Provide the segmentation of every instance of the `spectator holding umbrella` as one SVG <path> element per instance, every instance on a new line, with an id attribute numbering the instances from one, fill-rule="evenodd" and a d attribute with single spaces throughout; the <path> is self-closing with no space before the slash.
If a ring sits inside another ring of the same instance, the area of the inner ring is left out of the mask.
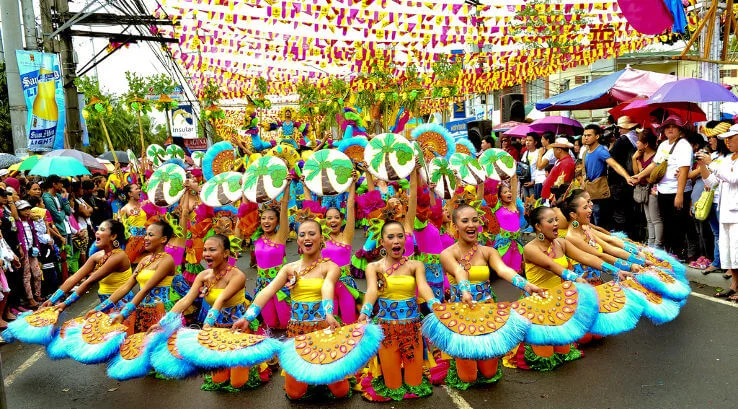
<path id="1" fill-rule="evenodd" d="M 556 163 L 547 177 L 543 185 L 541 197 L 544 199 L 550 199 L 553 194 L 559 195 L 566 190 L 566 187 L 570 184 L 574 177 L 575 167 L 575 162 L 570 153 L 573 146 L 565 137 L 555 138 L 555 141 L 549 145 L 556 159 Z"/>

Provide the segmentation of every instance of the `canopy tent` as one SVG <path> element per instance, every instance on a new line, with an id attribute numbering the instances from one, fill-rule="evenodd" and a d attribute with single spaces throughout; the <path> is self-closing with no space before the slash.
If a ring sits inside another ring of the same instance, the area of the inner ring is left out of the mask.
<path id="1" fill-rule="evenodd" d="M 675 76 L 630 68 L 626 68 L 555 96 L 536 103 L 536 108 L 542 111 L 585 110 L 609 108 L 621 103 L 632 100 L 638 97 L 648 97 L 663 85 L 678 80 Z"/>

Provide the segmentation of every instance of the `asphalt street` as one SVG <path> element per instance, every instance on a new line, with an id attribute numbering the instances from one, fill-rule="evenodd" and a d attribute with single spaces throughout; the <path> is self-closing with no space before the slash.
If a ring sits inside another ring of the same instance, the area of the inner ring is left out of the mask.
<path id="1" fill-rule="evenodd" d="M 734 393 L 738 371 L 738 351 L 736 339 L 738 324 L 738 305 L 716 302 L 710 298 L 713 288 L 693 282 L 693 293 L 677 319 L 661 326 L 655 326 L 643 317 L 636 330 L 583 347 L 586 356 L 548 373 L 537 373 L 505 368 L 502 380 L 494 385 L 461 391 L 437 387 L 429 398 L 379 404 L 388 408 L 486 408 L 490 407 L 543 408 L 737 408 L 738 397 Z M 87 366 L 71 360 L 50 361 L 41 347 L 14 343 L 0 347 L 7 404 L 9 408 L 203 408 L 221 409 L 228 407 L 268 408 L 338 407 L 361 408 L 379 405 L 365 401 L 356 394 L 350 399 L 334 402 L 292 403 L 285 398 L 282 377 L 278 374 L 268 383 L 254 390 L 240 393 L 219 393 L 200 391 L 200 377 L 179 381 L 160 380 L 151 376 L 121 383 L 107 377 L 105 365 Z M 517 299 L 517 290 L 507 283 L 498 281 L 493 284 L 501 300 Z M 71 314 L 82 314 L 94 305 L 97 297 L 91 292 L 72 307 Z M 239 259 L 239 266 L 247 273 L 248 287 L 253 288 L 255 270 L 247 268 L 248 256 Z M 293 242 L 288 244 L 288 259 L 296 259 L 296 248 Z M 364 240 L 357 235 L 355 249 Z"/>

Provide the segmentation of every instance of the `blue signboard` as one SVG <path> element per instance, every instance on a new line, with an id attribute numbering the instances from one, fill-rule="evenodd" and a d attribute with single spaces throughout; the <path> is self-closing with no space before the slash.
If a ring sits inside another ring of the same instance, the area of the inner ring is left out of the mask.
<path id="1" fill-rule="evenodd" d="M 446 127 L 452 134 L 457 133 L 466 133 L 467 129 L 466 124 L 477 119 L 474 117 L 469 117 L 461 120 L 448 122 L 446 123 Z"/>

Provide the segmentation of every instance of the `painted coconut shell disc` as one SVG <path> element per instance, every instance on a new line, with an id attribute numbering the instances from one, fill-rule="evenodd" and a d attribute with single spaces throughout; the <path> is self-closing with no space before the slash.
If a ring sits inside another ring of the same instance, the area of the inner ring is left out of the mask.
<path id="1" fill-rule="evenodd" d="M 256 203 L 262 203 L 277 198 L 284 190 L 288 185 L 287 177 L 288 173 L 287 167 L 284 161 L 274 156 L 264 156 L 251 163 L 244 173 L 242 183 L 244 194 L 249 201 Z"/>
<path id="2" fill-rule="evenodd" d="M 660 268 L 652 266 L 647 266 L 635 275 L 635 280 L 639 282 L 644 287 L 663 296 L 677 301 L 685 299 L 691 293 L 691 289 L 687 281 L 678 280 L 665 272 Z"/>
<path id="3" fill-rule="evenodd" d="M 147 193 L 150 199 L 156 206 L 167 207 L 178 202 L 185 191 L 184 183 L 186 179 L 186 172 L 182 167 L 172 163 L 168 163 L 159 167 L 150 177 L 147 184 Z"/>
<path id="4" fill-rule="evenodd" d="M 112 358 L 107 369 L 108 376 L 114 379 L 122 381 L 146 376 L 152 368 L 150 362 L 151 346 L 148 340 L 146 333 L 142 332 L 126 337 L 120 346 L 119 353 Z"/>
<path id="5" fill-rule="evenodd" d="M 46 345 L 51 341 L 54 335 L 54 328 L 58 320 L 60 314 L 59 310 L 52 308 L 32 312 L 26 312 L 19 316 L 16 320 L 9 322 L 6 330 L 1 334 L 8 342 L 12 342 L 17 339 L 25 343 L 30 343 Z"/>
<path id="6" fill-rule="evenodd" d="M 152 144 L 147 147 L 146 152 L 147 157 L 155 167 L 160 165 L 166 158 L 166 150 L 161 146 L 157 144 Z"/>
<path id="7" fill-rule="evenodd" d="M 431 159 L 427 166 L 427 170 L 428 174 L 426 174 L 426 167 L 421 167 L 420 172 L 421 176 L 426 183 L 436 183 L 434 190 L 438 196 L 444 199 L 451 199 L 453 196 L 457 186 L 457 178 L 447 160 L 442 157 L 437 157 L 432 159 Z"/>
<path id="8" fill-rule="evenodd" d="M 599 302 L 599 312 L 590 332 L 600 336 L 610 336 L 629 331 L 635 328 L 644 310 L 644 305 L 642 301 L 627 291 L 616 282 L 613 281 L 601 284 L 595 287 Z"/>
<path id="9" fill-rule="evenodd" d="M 663 297 L 657 293 L 646 288 L 635 280 L 628 279 L 623 280 L 618 283 L 630 293 L 639 298 L 642 302 L 644 307 L 643 314 L 645 316 L 655 324 L 658 325 L 671 321 L 678 316 L 680 309 L 680 305 L 678 301 Z"/>
<path id="10" fill-rule="evenodd" d="M 364 160 L 367 164 L 367 170 L 375 177 L 387 181 L 395 181 L 408 177 L 415 167 L 416 150 L 411 143 L 401 135 L 389 133 L 384 134 L 380 134 L 371 139 L 365 148 L 364 155 Z"/>
<path id="11" fill-rule="evenodd" d="M 467 154 L 472 156 L 476 156 L 476 149 L 472 142 L 467 139 L 462 137 L 456 140 L 456 153 L 460 153 Z"/>
<path id="12" fill-rule="evenodd" d="M 280 342 L 266 336 L 237 332 L 229 328 L 216 328 L 212 327 L 200 330 L 185 328 L 179 330 L 175 341 L 178 353 L 188 362 L 201 368 L 210 369 L 238 366 L 248 366 L 255 365 L 270 359 L 277 353 L 281 346 Z"/>
<path id="13" fill-rule="evenodd" d="M 477 159 L 470 155 L 457 152 L 452 154 L 449 163 L 452 170 L 457 173 L 458 177 L 465 183 L 469 185 L 477 185 L 483 182 L 486 178 L 486 173 Z"/>
<path id="14" fill-rule="evenodd" d="M 325 329 L 298 336 L 284 343 L 279 353 L 280 364 L 286 372 L 299 381 L 314 385 L 332 383 L 343 379 L 359 370 L 378 352 L 383 336 L 382 331 L 377 324 L 358 323 L 340 327 L 333 331 Z"/>
<path id="15" fill-rule="evenodd" d="M 227 141 L 221 141 L 211 146 L 206 152 L 202 161 L 202 168 L 204 180 L 209 180 L 216 175 L 221 173 L 233 171 L 235 167 L 235 152 L 232 144 Z"/>
<path id="16" fill-rule="evenodd" d="M 454 139 L 446 128 L 438 124 L 423 124 L 412 130 L 411 138 L 419 143 L 423 152 L 426 162 L 437 156 L 449 158 L 451 154 L 455 153 L 456 148 Z"/>
<path id="17" fill-rule="evenodd" d="M 495 148 L 491 148 L 484 151 L 479 159 L 479 163 L 485 170 L 488 177 L 499 181 L 508 179 L 515 175 L 516 165 L 514 158 L 508 153 L 501 149 Z"/>
<path id="18" fill-rule="evenodd" d="M 194 151 L 196 152 L 192 152 L 191 158 L 192 158 L 194 166 L 198 168 L 202 166 L 204 155 L 205 157 L 205 152 L 201 151 Z"/>
<path id="19" fill-rule="evenodd" d="M 304 164 L 303 169 L 304 180 L 309 190 L 314 193 L 320 196 L 331 196 L 346 192 L 353 182 L 352 171 L 353 173 L 353 165 L 348 156 L 336 150 L 321 150 L 314 153 Z"/>
<path id="20" fill-rule="evenodd" d="M 136 156 L 130 148 L 126 152 L 128 156 L 129 160 L 129 165 L 132 171 L 136 173 L 139 173 L 139 164 L 138 160 Z"/>
<path id="21" fill-rule="evenodd" d="M 201 202 L 211 207 L 219 207 L 224 206 L 241 199 L 242 195 L 241 184 L 242 174 L 238 172 L 227 172 L 217 174 L 206 182 L 202 187 L 200 193 Z"/>
<path id="22" fill-rule="evenodd" d="M 368 139 L 363 136 L 357 136 L 341 140 L 338 144 L 337 149 L 343 153 L 356 163 L 363 162 L 364 160 L 364 149 L 368 143 Z"/>
<path id="23" fill-rule="evenodd" d="M 184 159 L 186 155 L 185 154 L 184 150 L 179 146 L 174 144 L 171 144 L 166 147 L 166 151 L 167 159 Z"/>

